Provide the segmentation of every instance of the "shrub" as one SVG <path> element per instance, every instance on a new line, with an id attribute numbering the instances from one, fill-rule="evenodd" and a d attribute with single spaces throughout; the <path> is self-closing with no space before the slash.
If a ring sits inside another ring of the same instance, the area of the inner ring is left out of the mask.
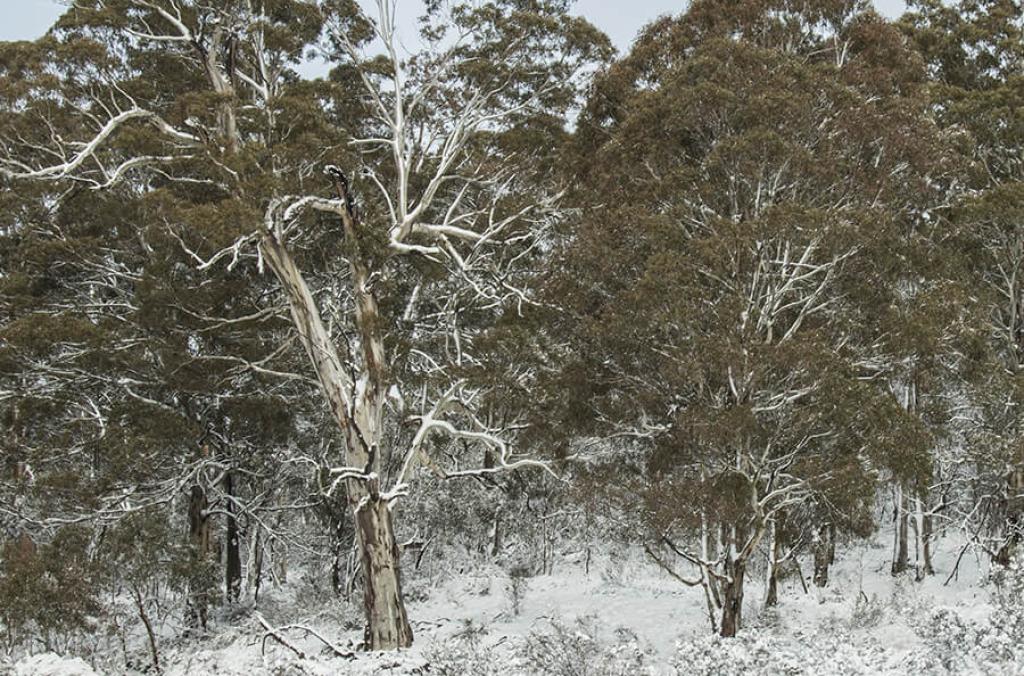
<path id="1" fill-rule="evenodd" d="M 732 638 L 723 638 L 711 635 L 679 643 L 673 664 L 676 673 L 697 676 L 710 676 L 722 674 L 742 674 L 752 676 L 793 676 L 807 674 L 828 674 L 832 676 L 847 676 L 876 674 L 881 672 L 884 664 L 883 651 L 875 642 L 852 640 L 848 635 L 820 632 L 807 636 L 796 636 L 792 639 L 777 637 L 752 629 Z"/>

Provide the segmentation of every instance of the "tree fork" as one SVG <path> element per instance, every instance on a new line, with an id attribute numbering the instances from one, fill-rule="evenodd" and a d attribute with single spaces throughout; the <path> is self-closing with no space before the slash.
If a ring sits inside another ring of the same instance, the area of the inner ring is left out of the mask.
<path id="1" fill-rule="evenodd" d="M 273 230 L 267 232 L 260 243 L 265 259 L 285 291 L 296 330 L 313 366 L 322 390 L 345 441 L 347 466 L 362 469 L 364 476 L 347 478 L 348 501 L 355 519 L 364 585 L 365 647 L 374 650 L 389 650 L 411 646 L 412 635 L 401 591 L 399 551 L 388 502 L 379 492 L 379 444 L 386 366 L 377 302 L 369 286 L 370 269 L 360 250 L 358 238 L 359 221 L 346 176 L 332 164 L 325 169 L 344 207 L 339 211 L 346 238 L 352 247 L 349 259 L 356 308 L 355 323 L 362 339 L 363 357 L 362 370 L 367 387 L 350 401 L 350 378 L 327 331 L 308 285 L 293 258 Z"/>

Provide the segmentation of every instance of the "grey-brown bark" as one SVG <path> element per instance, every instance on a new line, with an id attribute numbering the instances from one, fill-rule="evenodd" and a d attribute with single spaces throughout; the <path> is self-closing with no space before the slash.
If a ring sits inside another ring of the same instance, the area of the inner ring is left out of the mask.
<path id="1" fill-rule="evenodd" d="M 812 544 L 814 566 L 813 581 L 816 586 L 820 588 L 827 586 L 829 578 L 829 569 L 834 560 L 835 553 L 834 528 L 829 522 L 815 528 Z"/>
<path id="2" fill-rule="evenodd" d="M 894 519 L 895 523 L 894 534 L 894 550 L 891 569 L 892 575 L 897 575 L 906 571 L 909 567 L 908 536 L 909 516 L 906 497 L 902 486 L 897 485 L 894 503 Z"/>
<path id="3" fill-rule="evenodd" d="M 223 483 L 225 494 L 227 498 L 225 508 L 225 548 L 225 589 L 226 599 L 230 602 L 237 602 L 241 594 L 242 570 L 240 548 L 240 534 L 234 499 L 236 493 L 234 472 L 227 471 L 224 476 Z"/>
<path id="4" fill-rule="evenodd" d="M 189 540 L 191 559 L 191 569 L 186 614 L 186 625 L 193 630 L 206 630 L 207 624 L 210 586 L 208 576 L 208 558 L 211 548 L 211 532 L 208 513 L 208 500 L 204 489 L 198 485 L 193 485 L 190 492 L 189 503 Z"/>
<path id="5" fill-rule="evenodd" d="M 402 596 L 400 565 L 400 552 L 394 532 L 391 514 L 386 500 L 381 497 L 375 486 L 371 486 L 371 490 L 367 500 L 357 507 L 356 514 L 357 537 L 360 544 L 362 569 L 364 584 L 364 607 L 367 617 L 364 633 L 364 646 L 372 650 L 387 650 L 411 645 L 413 637 Z"/>
<path id="6" fill-rule="evenodd" d="M 992 560 L 1003 566 L 1009 565 L 1013 555 L 1024 536 L 1024 469 L 1017 467 L 1012 469 L 1007 473 L 1005 483 L 1005 493 L 1003 497 L 1004 529 L 1002 543 Z"/>
<path id="7" fill-rule="evenodd" d="M 921 581 L 924 577 L 935 573 L 932 555 L 933 523 L 933 516 L 928 505 L 927 492 L 922 491 L 922 495 L 915 500 L 916 507 L 915 533 L 919 550 L 917 570 L 917 579 Z"/>
<path id="8" fill-rule="evenodd" d="M 744 590 L 745 561 L 731 561 L 727 568 L 728 579 L 722 583 L 722 611 L 720 629 L 719 633 L 723 637 L 734 637 L 741 627 Z"/>
<path id="9" fill-rule="evenodd" d="M 765 606 L 770 608 L 778 605 L 778 581 L 780 561 L 782 556 L 782 548 L 780 536 L 779 517 L 771 522 L 769 529 L 768 558 L 766 576 L 766 583 Z"/>

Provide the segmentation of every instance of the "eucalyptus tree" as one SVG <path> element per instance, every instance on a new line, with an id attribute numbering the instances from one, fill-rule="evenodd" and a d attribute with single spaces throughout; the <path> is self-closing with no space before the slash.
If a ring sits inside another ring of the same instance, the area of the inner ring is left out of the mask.
<path id="1" fill-rule="evenodd" d="M 423 463 L 449 478 L 539 464 L 516 454 L 505 433 L 476 411 L 484 393 L 460 377 L 460 369 L 474 361 L 473 334 L 492 317 L 532 301 L 517 283 L 521 268 L 540 245 L 558 190 L 516 141 L 524 134 L 557 143 L 564 114 L 576 99 L 579 71 L 608 52 L 607 40 L 584 21 L 567 15 L 567 3 L 549 0 L 426 4 L 423 53 L 400 54 L 394 4 L 381 1 L 372 20 L 347 1 L 232 1 L 215 6 L 183 0 L 82 0 L 62 20 L 62 27 L 85 34 L 83 66 L 46 82 L 61 92 L 44 104 L 14 111 L 17 117 L 40 114 L 53 131 L 35 139 L 7 138 L 1 172 L 10 184 L 110 191 L 130 185 L 141 206 L 140 221 L 125 227 L 161 226 L 196 270 L 268 270 L 279 283 L 280 294 L 256 294 L 258 310 L 213 321 L 256 322 L 287 306 L 291 337 L 265 359 L 236 355 L 251 369 L 276 372 L 292 341 L 303 350 L 339 439 L 343 461 L 331 469 L 325 493 L 344 489 L 355 522 L 362 563 L 367 648 L 407 647 L 413 640 L 401 595 L 399 553 L 391 512 Z M 442 467 L 428 455 L 430 438 L 440 434 L 494 450 L 493 468 Z M 337 65 L 328 81 L 303 82 L 294 69 L 311 47 Z M 81 93 L 60 89 L 81 72 L 98 73 L 96 85 Z M 371 37 L 384 49 L 382 56 L 362 50 Z"/>
<path id="2" fill-rule="evenodd" d="M 1011 551 L 1021 537 L 1021 492 L 1024 481 L 1021 455 L 1020 376 L 1024 346 L 1021 275 L 1024 264 L 1024 235 L 1021 208 L 1024 203 L 1024 164 L 1021 159 L 1024 136 L 1024 78 L 1024 7 L 1018 0 L 982 0 L 948 3 L 920 0 L 912 3 L 901 25 L 930 68 L 932 101 L 938 122 L 957 140 L 965 161 L 962 189 L 950 195 L 952 224 L 959 229 L 973 268 L 972 291 L 982 301 L 977 316 L 986 337 L 988 363 L 971 388 L 964 416 L 966 451 L 953 458 L 959 492 L 954 503 L 955 520 L 968 536 L 999 561 L 1007 562 Z"/>
<path id="3" fill-rule="evenodd" d="M 237 600 L 242 564 L 239 518 L 255 523 L 267 473 L 264 459 L 295 434 L 293 420 L 302 409 L 296 387 L 273 382 L 279 374 L 259 364 L 279 351 L 285 321 L 275 319 L 276 306 L 257 307 L 268 289 L 242 274 L 196 275 L 184 264 L 179 239 L 160 222 L 147 222 L 149 188 L 163 188 L 168 203 L 183 204 L 182 183 L 165 172 L 148 184 L 128 174 L 102 190 L 47 181 L 5 192 L 5 316 L 3 328 L 5 403 L 14 434 L 12 456 L 34 468 L 30 496 L 13 515 L 37 531 L 50 531 L 71 524 L 93 524 L 99 541 L 107 525 L 142 509 L 162 509 L 166 527 L 190 531 L 195 555 L 189 621 L 203 626 L 207 598 L 212 593 L 218 521 L 224 520 L 225 590 L 228 600 Z M 29 143 L 66 131 L 79 107 L 113 78 L 124 91 L 146 90 L 165 65 L 139 53 L 99 57 L 95 34 L 105 29 L 103 18 L 85 12 L 66 18 L 51 35 L 38 42 L 5 44 L 5 136 Z M 188 78 L 163 77 L 165 96 L 189 94 Z M 182 488 L 193 504 L 181 506 Z"/>
<path id="4" fill-rule="evenodd" d="M 565 368 L 558 380 L 577 383 L 576 395 L 552 394 L 552 405 L 591 434 L 631 438 L 648 452 L 636 476 L 611 476 L 612 494 L 629 496 L 648 522 L 648 552 L 685 584 L 704 587 L 711 622 L 722 635 L 733 636 L 740 626 L 746 570 L 765 538 L 780 531 L 784 514 L 812 513 L 810 527 L 820 540 L 830 532 L 867 533 L 878 473 L 920 448 L 891 395 L 865 379 L 864 358 L 874 352 L 873 328 L 861 326 L 874 280 L 864 278 L 865 262 L 916 219 L 916 207 L 935 198 L 929 177 L 938 140 L 927 118 L 923 70 L 898 33 L 861 1 L 829 1 L 800 3 L 753 0 L 736 3 L 696 2 L 680 17 L 660 19 L 645 30 L 628 56 L 600 76 L 578 128 L 581 216 L 566 237 L 562 262 L 565 272 L 551 283 L 554 320 L 562 329 Z M 672 559 L 693 569 L 692 577 L 676 572 Z"/>

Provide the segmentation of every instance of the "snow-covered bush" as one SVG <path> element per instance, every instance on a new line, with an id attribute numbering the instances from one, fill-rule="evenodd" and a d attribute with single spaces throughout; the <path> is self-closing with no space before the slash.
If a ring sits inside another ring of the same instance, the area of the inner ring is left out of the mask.
<path id="1" fill-rule="evenodd" d="M 62 657 L 53 653 L 44 653 L 23 658 L 13 666 L 13 676 L 97 676 L 95 671 L 85 662 L 79 658 L 70 658 Z"/>
<path id="2" fill-rule="evenodd" d="M 996 570 L 991 577 L 993 610 L 990 616 L 980 624 L 969 622 L 951 609 L 941 609 L 928 613 L 923 621 L 914 624 L 914 631 L 925 641 L 925 647 L 910 654 L 902 664 L 906 670 L 923 673 L 969 673 L 992 674 L 1024 673 L 1024 566 L 1019 560 L 1015 560 L 1007 567 Z"/>
<path id="3" fill-rule="evenodd" d="M 558 676 L 629 676 L 651 673 L 645 663 L 646 655 L 641 647 L 635 634 L 621 629 L 614 632 L 614 639 L 606 643 L 596 619 L 592 617 L 583 617 L 569 625 L 555 620 L 550 621 L 550 628 L 533 632 L 527 637 L 522 653 L 525 673 Z"/>
<path id="4" fill-rule="evenodd" d="M 654 673 L 647 663 L 647 655 L 632 632 L 620 629 L 610 633 L 602 630 L 594 618 L 585 616 L 569 624 L 554 620 L 524 638 L 508 643 L 504 638 L 489 642 L 487 628 L 471 625 L 451 639 L 436 644 L 426 652 L 430 664 L 430 673 L 449 676 L 641 676 Z"/>
<path id="5" fill-rule="evenodd" d="M 497 676 L 510 673 L 507 655 L 499 655 L 496 645 L 487 643 L 488 629 L 468 621 L 464 629 L 451 638 L 434 644 L 425 651 L 431 674 L 442 676 L 467 676 L 471 674 L 482 676 Z"/>
<path id="6" fill-rule="evenodd" d="M 826 633 L 818 633 L 807 636 L 796 636 L 792 639 L 778 637 L 759 631 L 752 630 L 742 632 L 734 638 L 723 638 L 713 635 L 680 642 L 673 663 L 676 673 L 691 676 L 715 676 L 721 674 L 743 674 L 747 676 L 793 676 L 807 674 L 828 674 L 832 676 L 854 676 L 880 673 L 883 662 L 882 649 L 873 642 L 852 639 L 849 635 Z"/>
<path id="7" fill-rule="evenodd" d="M 989 653 L 1024 667 L 1024 562 L 1019 555 L 1011 560 L 1009 566 L 995 571 L 992 576 L 993 589 L 992 600 L 995 607 L 989 619 L 986 634 L 982 641 Z"/>
<path id="8" fill-rule="evenodd" d="M 523 599 L 528 585 L 529 569 L 524 566 L 515 566 L 510 569 L 508 584 L 506 590 L 510 611 L 513 616 L 519 616 Z"/>
<path id="9" fill-rule="evenodd" d="M 33 644 L 51 651 L 93 631 L 101 609 L 98 599 L 98 570 L 87 554 L 88 536 L 83 530 L 67 529 L 57 534 L 53 541 L 37 547 L 29 541 L 13 540 L 0 546 L 0 627 L 0 642 L 8 654 L 18 654 L 19 650 Z"/>
<path id="10" fill-rule="evenodd" d="M 869 628 L 879 625 L 885 615 L 886 610 L 885 605 L 878 597 L 874 595 L 870 598 L 865 595 L 861 594 L 855 600 L 848 623 L 851 629 Z"/>

